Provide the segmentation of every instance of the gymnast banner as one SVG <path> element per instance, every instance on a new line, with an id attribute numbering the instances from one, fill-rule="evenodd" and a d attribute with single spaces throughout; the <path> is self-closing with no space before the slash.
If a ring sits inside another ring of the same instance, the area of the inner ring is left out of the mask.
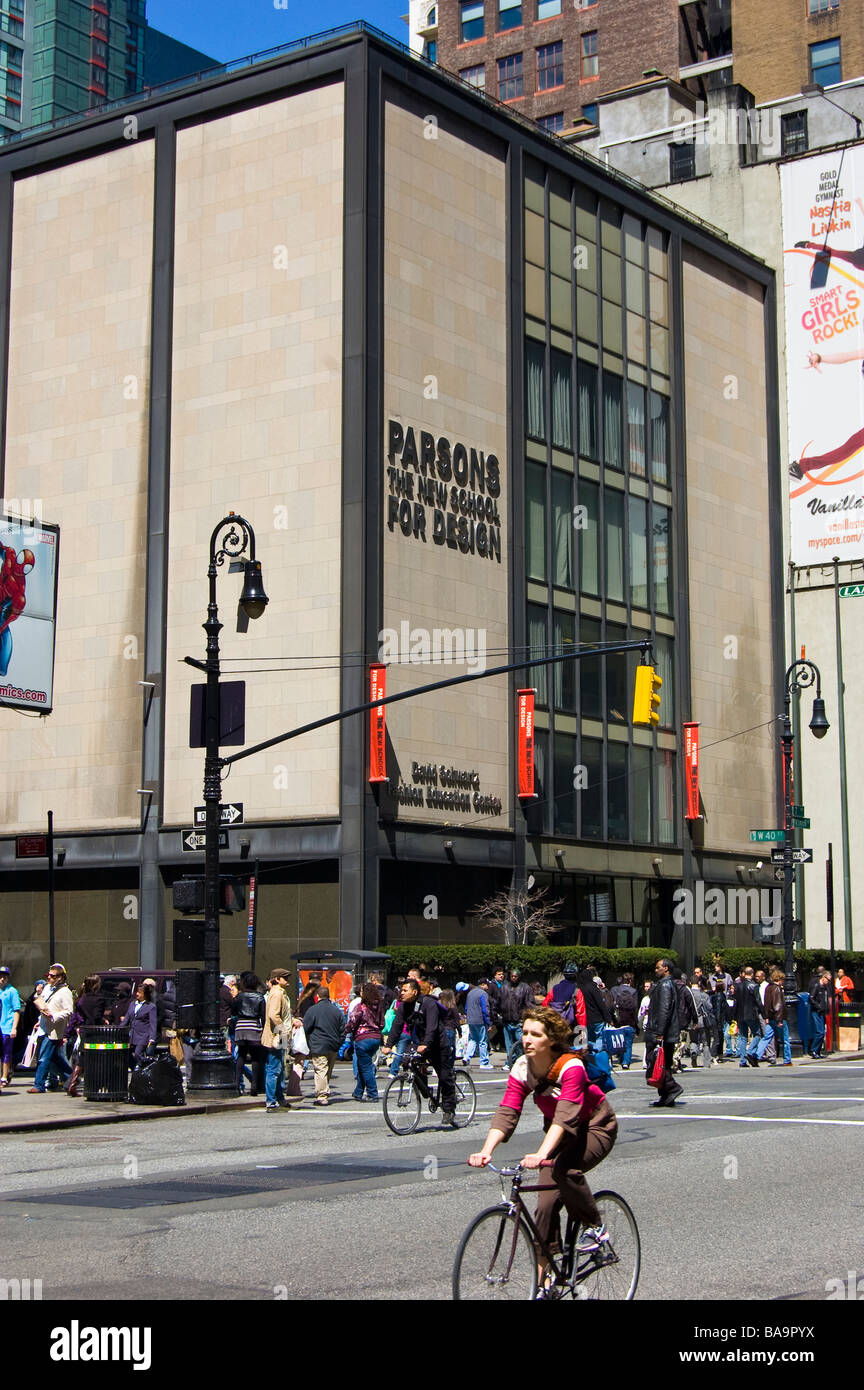
<path id="1" fill-rule="evenodd" d="M 52 709 L 59 538 L 58 526 L 0 515 L 0 704 L 46 713 Z"/>
<path id="2" fill-rule="evenodd" d="M 857 147 L 818 155 L 781 166 L 783 224 L 788 403 L 791 558 L 796 565 L 809 565 L 838 556 L 846 562 L 864 557 L 864 329 L 861 322 L 864 299 L 864 149 Z"/>

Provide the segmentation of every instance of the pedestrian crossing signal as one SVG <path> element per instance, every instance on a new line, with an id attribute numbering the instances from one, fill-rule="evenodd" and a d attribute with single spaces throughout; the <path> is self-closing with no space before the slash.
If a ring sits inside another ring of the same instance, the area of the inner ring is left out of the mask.
<path id="1" fill-rule="evenodd" d="M 663 681 L 651 665 L 639 665 L 636 670 L 633 711 L 633 724 L 654 727 L 659 723 L 660 691 Z"/>

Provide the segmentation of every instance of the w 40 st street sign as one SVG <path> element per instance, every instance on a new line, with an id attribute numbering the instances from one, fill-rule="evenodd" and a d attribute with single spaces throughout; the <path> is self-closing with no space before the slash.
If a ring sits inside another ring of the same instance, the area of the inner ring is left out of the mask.
<path id="1" fill-rule="evenodd" d="M 756 829 L 749 832 L 751 842 L 781 842 L 785 840 L 785 831 L 781 829 Z"/>

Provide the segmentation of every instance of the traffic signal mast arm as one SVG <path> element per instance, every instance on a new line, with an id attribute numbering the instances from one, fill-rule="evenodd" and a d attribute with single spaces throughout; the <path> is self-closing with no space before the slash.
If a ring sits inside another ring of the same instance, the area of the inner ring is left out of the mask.
<path id="1" fill-rule="evenodd" d="M 229 756 L 219 759 L 220 766 L 224 767 L 284 742 L 333 723 L 401 701 L 438 690 L 507 673 L 583 658 L 628 651 L 640 651 L 645 655 L 651 651 L 651 641 L 646 639 L 621 643 L 601 645 L 558 655 L 517 661 L 485 670 L 447 679 L 388 696 L 341 711 L 279 735 Z M 637 672 L 644 670 L 654 670 L 643 666 L 637 668 Z M 185 662 L 194 665 L 194 660 L 187 657 Z"/>

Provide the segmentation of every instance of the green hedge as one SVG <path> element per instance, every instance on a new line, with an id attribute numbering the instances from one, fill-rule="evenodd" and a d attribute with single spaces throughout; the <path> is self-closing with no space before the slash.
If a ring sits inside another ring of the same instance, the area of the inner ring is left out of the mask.
<path id="1" fill-rule="evenodd" d="M 654 966 L 661 954 L 677 960 L 676 952 L 658 947 L 644 948 L 604 949 L 598 947 L 545 945 L 515 946 L 482 943 L 432 946 L 409 946 L 395 945 L 383 948 L 392 957 L 387 970 L 391 979 L 422 963 L 444 982 L 453 984 L 460 979 L 472 982 L 479 977 L 491 975 L 498 966 L 518 968 L 526 979 L 545 980 L 562 971 L 566 962 L 573 961 L 582 966 L 593 962 L 608 984 L 614 983 L 616 975 L 632 970 L 641 989 L 642 980 L 654 977 Z M 756 945 L 745 948 L 726 948 L 721 953 L 729 973 L 736 977 L 743 964 L 767 970 L 784 961 L 783 951 L 773 947 Z M 805 985 L 817 962 L 828 964 L 828 951 L 805 949 L 794 952 L 798 979 Z M 836 963 L 843 966 L 857 983 L 864 982 L 864 952 L 837 951 Z M 702 956 L 703 967 L 710 970 L 715 952 L 709 948 Z"/>
<path id="2" fill-rule="evenodd" d="M 653 978 L 655 963 L 662 951 L 658 948 L 603 949 L 598 947 L 559 946 L 547 945 L 509 946 L 485 944 L 426 946 L 389 946 L 385 948 L 391 958 L 387 973 L 393 978 L 422 963 L 441 979 L 453 983 L 460 979 L 470 982 L 479 977 L 491 976 L 497 967 L 518 968 L 526 979 L 538 978 L 542 980 L 562 971 L 567 962 L 573 961 L 582 966 L 593 962 L 607 982 L 624 971 L 631 971 L 638 977 Z M 676 959 L 675 952 L 667 951 L 669 958 Z"/>
<path id="3" fill-rule="evenodd" d="M 785 955 L 782 949 L 760 945 L 744 948 L 730 948 L 717 952 L 709 949 L 704 952 L 702 958 L 703 967 L 711 970 L 715 953 L 721 955 L 729 974 L 736 976 L 743 965 L 751 965 L 756 969 L 768 970 L 775 965 L 784 968 Z M 797 949 L 794 954 L 797 977 L 806 985 L 817 964 L 827 966 L 829 962 L 829 953 L 827 949 L 807 949 Z M 835 961 L 838 966 L 843 966 L 856 983 L 864 974 L 864 952 L 835 951 Z"/>

